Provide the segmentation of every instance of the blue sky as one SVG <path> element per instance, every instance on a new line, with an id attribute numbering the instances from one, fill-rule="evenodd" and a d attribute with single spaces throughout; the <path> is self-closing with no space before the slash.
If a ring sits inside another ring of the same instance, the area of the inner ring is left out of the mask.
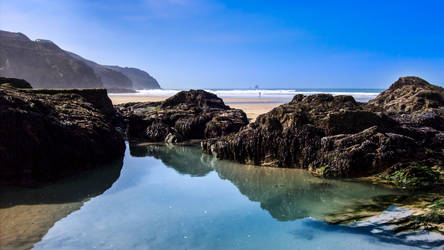
<path id="1" fill-rule="evenodd" d="M 248 88 L 257 84 L 263 88 L 386 88 L 400 76 L 417 75 L 435 84 L 444 85 L 444 1 L 293 1 L 229 0 L 225 1 L 207 0 L 141 0 L 135 1 L 95 0 L 0 0 L 0 29 L 21 32 L 33 39 L 43 38 L 52 40 L 61 47 L 102 64 L 138 67 L 147 71 L 157 78 L 163 88 Z"/>

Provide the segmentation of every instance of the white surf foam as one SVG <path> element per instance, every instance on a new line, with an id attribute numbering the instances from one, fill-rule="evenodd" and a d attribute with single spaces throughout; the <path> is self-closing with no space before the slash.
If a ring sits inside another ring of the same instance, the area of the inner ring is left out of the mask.
<path id="1" fill-rule="evenodd" d="M 285 89 L 263 90 L 257 89 L 259 90 L 205 90 L 215 94 L 220 97 L 228 97 L 251 98 L 261 97 L 278 98 L 291 99 L 294 95 L 299 94 L 309 95 L 323 93 L 331 94 L 335 96 L 338 95 L 350 95 L 354 97 L 357 101 L 366 102 L 376 97 L 380 92 L 359 92 L 337 91 L 309 91 L 291 90 Z M 109 94 L 112 95 L 129 95 L 152 96 L 171 96 L 177 93 L 182 90 L 168 89 L 155 89 L 151 90 L 140 90 L 136 93 L 120 94 Z"/>

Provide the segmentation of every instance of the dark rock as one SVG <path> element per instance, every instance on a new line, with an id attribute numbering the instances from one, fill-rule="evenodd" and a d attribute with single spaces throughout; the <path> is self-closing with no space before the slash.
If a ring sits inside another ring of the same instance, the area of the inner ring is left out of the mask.
<path id="1" fill-rule="evenodd" d="M 369 101 L 369 106 L 373 106 L 381 108 L 388 113 L 402 113 L 421 112 L 436 109 L 444 106 L 444 88 L 430 84 L 421 78 L 415 77 L 401 77 L 386 90 L 381 93 L 373 100 Z"/>
<path id="2" fill-rule="evenodd" d="M 114 110 L 109 99 L 106 94 L 106 90 L 98 90 L 94 89 L 86 90 L 19 90 L 8 88 L 0 88 L 0 160 L 1 182 L 5 183 L 25 185 L 32 185 L 39 182 L 52 181 L 79 171 L 79 170 L 93 168 L 114 158 L 121 157 L 125 149 L 124 141 L 112 124 Z"/>
<path id="3" fill-rule="evenodd" d="M 296 95 L 290 103 L 282 105 L 258 117 L 255 122 L 243 127 L 239 132 L 224 137 L 205 140 L 201 144 L 203 151 L 223 159 L 228 159 L 249 164 L 304 168 L 325 176 L 348 177 L 366 176 L 381 172 L 400 162 L 405 163 L 427 159 L 434 164 L 442 165 L 444 161 L 444 120 L 443 103 L 444 89 L 430 84 L 419 78 L 406 77 L 399 80 L 368 104 L 356 102 L 351 96 L 333 96 L 325 94 L 308 96 Z"/>
<path id="4" fill-rule="evenodd" d="M 128 123 L 128 138 L 141 138 L 153 142 L 180 142 L 185 140 L 211 138 L 222 136 L 235 132 L 248 123 L 245 113 L 237 109 L 232 109 L 224 104 L 222 100 L 215 95 L 201 90 L 189 90 L 180 92 L 162 102 L 142 103 L 131 103 L 116 105 L 117 110 L 125 117 Z"/>
<path id="5" fill-rule="evenodd" d="M 32 88 L 32 86 L 26 81 L 22 79 L 0 77 L 0 85 L 3 87 L 23 88 Z"/>
<path id="6" fill-rule="evenodd" d="M 183 137 L 178 133 L 174 131 L 170 132 L 165 138 L 165 142 L 168 143 L 179 143 L 184 141 Z"/>
<path id="7" fill-rule="evenodd" d="M 429 166 L 425 163 L 413 162 L 415 163 L 399 163 L 395 164 L 382 175 L 383 178 L 392 182 L 397 185 L 413 189 L 428 188 L 438 183 L 440 178 L 440 171 L 444 171 L 444 169 L 439 169 L 439 167 L 436 171 L 433 167 Z"/>
<path id="8" fill-rule="evenodd" d="M 393 117 L 399 122 L 408 126 L 419 127 L 432 127 L 440 130 L 444 130 L 444 88 L 430 84 L 421 78 L 415 77 L 402 77 L 390 86 L 390 88 L 384 91 L 368 103 L 368 107 L 377 111 L 382 111 Z"/>

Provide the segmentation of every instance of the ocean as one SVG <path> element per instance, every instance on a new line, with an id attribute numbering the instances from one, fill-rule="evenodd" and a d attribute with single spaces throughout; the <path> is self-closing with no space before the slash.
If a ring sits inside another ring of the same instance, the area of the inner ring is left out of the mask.
<path id="1" fill-rule="evenodd" d="M 294 95 L 299 94 L 309 95 L 323 93 L 331 94 L 335 96 L 338 95 L 350 95 L 360 102 L 367 102 L 370 100 L 375 98 L 384 89 L 364 89 L 356 88 L 352 89 L 338 88 L 321 88 L 317 89 L 313 88 L 301 88 L 297 89 L 204 89 L 207 91 L 213 93 L 222 98 L 256 98 L 260 97 L 267 98 L 277 98 L 290 100 Z M 171 96 L 185 89 L 154 89 L 150 90 L 138 90 L 138 93 L 130 93 L 127 95 L 156 96 Z M 125 94 L 117 94 L 121 96 Z"/>

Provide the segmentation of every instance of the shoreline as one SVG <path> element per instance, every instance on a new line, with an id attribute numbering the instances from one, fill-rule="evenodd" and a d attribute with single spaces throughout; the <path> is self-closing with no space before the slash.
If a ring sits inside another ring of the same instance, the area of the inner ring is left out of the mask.
<path id="1" fill-rule="evenodd" d="M 244 111 L 247 115 L 247 117 L 250 121 L 254 121 L 259 115 L 266 113 L 270 111 L 274 108 L 285 103 L 288 103 L 293 98 L 281 97 L 221 97 L 226 105 L 230 106 L 231 108 L 240 109 Z M 108 94 L 109 97 L 114 105 L 132 102 L 154 102 L 163 101 L 171 96 L 152 96 L 128 94 Z"/>

